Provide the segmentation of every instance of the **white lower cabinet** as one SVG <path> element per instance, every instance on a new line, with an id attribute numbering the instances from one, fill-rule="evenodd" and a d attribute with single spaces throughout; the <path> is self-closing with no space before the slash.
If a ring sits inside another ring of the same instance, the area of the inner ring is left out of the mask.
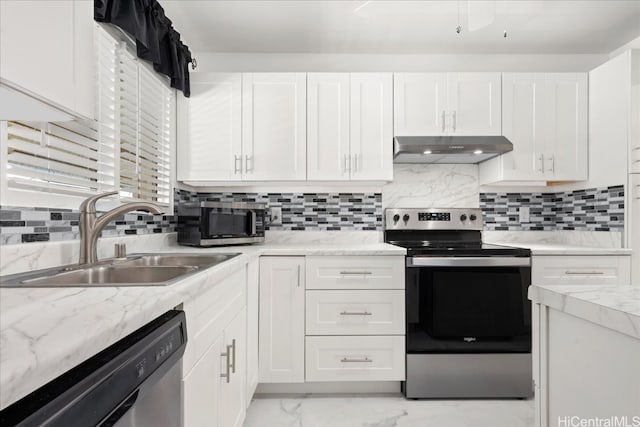
<path id="1" fill-rule="evenodd" d="M 319 381 L 400 381 L 405 379 L 405 336 L 306 336 L 306 381 L 310 382 Z"/>
<path id="2" fill-rule="evenodd" d="M 261 383 L 289 383 L 304 382 L 304 340 L 305 292 L 304 277 L 305 257 L 294 257 L 265 256 L 260 258 L 260 290 L 259 313 L 259 379 Z"/>
<path id="3" fill-rule="evenodd" d="M 246 403 L 248 407 L 258 384 L 259 366 L 259 320 L 258 316 L 259 310 L 259 260 L 255 259 L 247 264 L 247 342 L 246 346 L 247 350 L 247 372 L 246 377 L 247 388 L 246 390 L 247 394 Z"/>
<path id="4" fill-rule="evenodd" d="M 293 383 L 339 381 L 402 381 L 405 376 L 405 295 L 404 256 L 360 256 L 264 256 L 260 258 L 259 336 L 259 379 L 261 383 Z"/>
<path id="5" fill-rule="evenodd" d="M 627 255 L 598 255 L 570 256 L 566 255 L 548 256 L 541 256 L 537 255 L 532 257 L 532 284 L 537 285 L 569 285 L 573 284 L 582 285 L 591 283 L 601 285 L 630 285 L 631 279 L 631 257 Z"/>
<path id="6" fill-rule="evenodd" d="M 240 427 L 244 421 L 247 395 L 246 372 L 247 367 L 246 310 L 246 269 L 241 269 L 219 283 L 210 283 L 210 289 L 191 300 L 184 303 L 184 310 L 187 317 L 187 329 L 188 339 L 183 362 L 182 394 L 183 398 L 183 426 Z"/>

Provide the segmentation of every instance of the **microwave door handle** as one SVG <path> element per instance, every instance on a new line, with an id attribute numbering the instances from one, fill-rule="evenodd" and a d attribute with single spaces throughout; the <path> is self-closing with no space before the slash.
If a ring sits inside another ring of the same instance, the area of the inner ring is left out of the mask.
<path id="1" fill-rule="evenodd" d="M 257 216 L 256 211 L 253 210 L 249 211 L 249 212 L 251 216 L 251 227 L 250 234 L 251 236 L 255 236 L 257 232 Z"/>

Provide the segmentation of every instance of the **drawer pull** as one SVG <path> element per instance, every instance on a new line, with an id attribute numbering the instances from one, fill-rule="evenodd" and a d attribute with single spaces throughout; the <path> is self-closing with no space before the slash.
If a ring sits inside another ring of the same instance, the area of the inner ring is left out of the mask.
<path id="1" fill-rule="evenodd" d="M 352 363 L 352 362 L 356 363 L 360 362 L 360 363 L 364 362 L 367 363 L 371 363 L 372 361 L 372 359 L 370 359 L 367 357 L 359 359 L 352 359 L 345 357 L 343 357 L 340 361 L 340 362 L 345 363 Z"/>
<path id="2" fill-rule="evenodd" d="M 340 313 L 340 315 L 345 316 L 368 316 L 372 315 L 372 313 L 367 311 L 361 312 L 348 312 L 344 311 Z"/>
<path id="3" fill-rule="evenodd" d="M 566 271 L 565 274 L 568 275 L 601 275 L 605 273 L 601 271 L 600 271 Z"/>
<path id="4" fill-rule="evenodd" d="M 231 352 L 232 348 L 231 344 L 226 346 L 226 351 L 225 353 L 221 353 L 221 357 L 226 357 L 226 368 L 225 373 L 220 374 L 220 377 L 226 379 L 226 383 L 230 383 L 231 363 Z"/>
<path id="5" fill-rule="evenodd" d="M 370 275 L 373 273 L 369 271 L 341 271 L 340 274 L 343 275 Z"/>

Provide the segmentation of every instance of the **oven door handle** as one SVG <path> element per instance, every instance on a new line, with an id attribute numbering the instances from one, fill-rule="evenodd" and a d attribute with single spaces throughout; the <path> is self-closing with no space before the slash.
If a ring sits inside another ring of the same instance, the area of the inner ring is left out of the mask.
<path id="1" fill-rule="evenodd" d="M 250 220 L 250 236 L 255 236 L 257 232 L 257 215 L 256 211 L 252 210 L 249 213 L 251 219 Z"/>
<path id="2" fill-rule="evenodd" d="M 407 257 L 406 262 L 406 267 L 531 267 L 531 261 L 529 257 Z"/>

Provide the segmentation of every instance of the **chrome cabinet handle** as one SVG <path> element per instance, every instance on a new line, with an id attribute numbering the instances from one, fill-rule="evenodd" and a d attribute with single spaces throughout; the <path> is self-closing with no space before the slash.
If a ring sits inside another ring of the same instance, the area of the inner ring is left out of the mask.
<path id="1" fill-rule="evenodd" d="M 350 171 L 350 156 L 346 154 L 344 156 L 344 172 L 346 173 Z"/>
<path id="2" fill-rule="evenodd" d="M 354 154 L 354 165 L 353 172 L 356 173 L 357 173 L 358 169 L 358 153 Z"/>
<path id="3" fill-rule="evenodd" d="M 297 287 L 300 287 L 301 285 L 301 267 L 299 264 L 297 267 Z"/>
<path id="4" fill-rule="evenodd" d="M 242 156 L 235 155 L 234 158 L 234 173 L 237 174 L 242 172 Z"/>
<path id="5" fill-rule="evenodd" d="M 445 110 L 442 111 L 441 120 L 441 128 L 443 133 L 445 130 L 446 123 L 445 120 L 446 116 L 445 115 Z"/>
<path id="6" fill-rule="evenodd" d="M 370 275 L 373 273 L 369 271 L 341 271 L 340 274 L 343 275 Z"/>
<path id="7" fill-rule="evenodd" d="M 225 378 L 227 383 L 231 382 L 230 381 L 231 359 L 230 357 L 231 345 L 227 345 L 226 348 L 226 352 L 222 353 L 221 354 L 222 357 L 226 357 L 226 373 L 224 373 L 220 374 L 220 377 Z"/>
<path id="8" fill-rule="evenodd" d="M 248 172 L 253 172 L 253 161 L 252 156 L 246 155 L 245 156 L 245 172 L 250 173 Z M 251 168 L 249 166 L 249 162 L 252 161 Z"/>
<path id="9" fill-rule="evenodd" d="M 555 156 L 553 155 L 548 158 L 550 166 L 549 167 L 547 170 L 547 171 L 552 172 L 554 172 L 555 166 Z"/>
<path id="10" fill-rule="evenodd" d="M 601 271 L 600 271 L 567 271 L 566 270 L 565 275 L 601 275 L 605 273 Z"/>
<path id="11" fill-rule="evenodd" d="M 339 362 L 346 363 L 362 362 L 371 363 L 372 361 L 373 360 L 368 358 L 368 357 L 357 359 L 352 359 L 345 357 L 343 357 Z"/>
<path id="12" fill-rule="evenodd" d="M 232 343 L 231 347 L 233 351 L 231 367 L 231 372 L 234 373 L 236 372 L 236 339 L 232 339 Z"/>
<path id="13" fill-rule="evenodd" d="M 349 312 L 343 311 L 339 314 L 343 316 L 371 316 L 372 314 L 372 313 L 367 311 L 361 312 Z"/>
<path id="14" fill-rule="evenodd" d="M 454 133 L 456 131 L 457 123 L 457 112 L 455 109 L 453 112 L 453 122 L 452 127 Z"/>
<path id="15" fill-rule="evenodd" d="M 544 156 L 545 155 L 541 154 L 538 156 L 540 163 L 539 172 L 544 173 Z"/>

